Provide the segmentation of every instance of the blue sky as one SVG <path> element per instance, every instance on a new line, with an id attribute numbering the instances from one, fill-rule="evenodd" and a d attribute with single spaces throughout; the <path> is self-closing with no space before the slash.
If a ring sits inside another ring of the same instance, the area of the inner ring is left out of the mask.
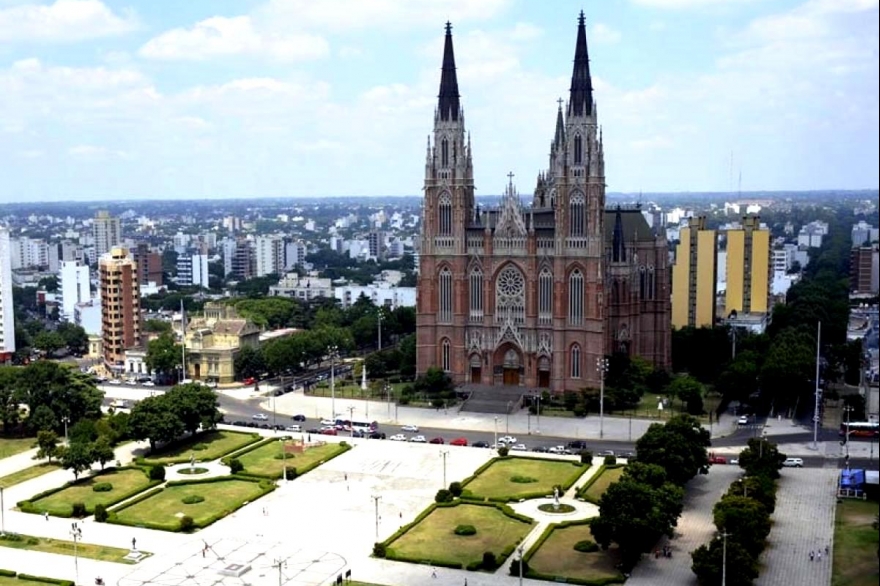
<path id="1" fill-rule="evenodd" d="M 477 193 L 499 194 L 512 170 L 522 193 L 531 193 L 536 175 L 546 164 L 558 97 L 567 95 L 579 10 L 584 9 L 600 121 L 604 129 L 608 189 L 615 192 L 736 191 L 740 172 L 743 190 L 877 189 L 880 131 L 878 93 L 878 0 L 478 0 L 0 0 L 0 202 L 269 196 L 412 195 L 421 192 L 425 139 L 431 128 L 442 54 L 443 23 L 452 20 L 462 102 L 473 143 Z"/>

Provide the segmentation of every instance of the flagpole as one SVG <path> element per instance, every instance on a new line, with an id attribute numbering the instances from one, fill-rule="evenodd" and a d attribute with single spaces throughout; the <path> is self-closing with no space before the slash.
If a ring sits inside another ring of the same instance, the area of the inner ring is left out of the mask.
<path id="1" fill-rule="evenodd" d="M 821 321 L 819 321 L 817 328 L 816 361 L 815 381 L 814 400 L 813 433 L 813 449 L 818 451 L 818 429 L 820 418 L 820 386 L 819 382 L 820 372 L 820 354 L 821 332 Z"/>
<path id="2" fill-rule="evenodd" d="M 186 367 L 185 344 L 185 332 L 186 326 L 184 309 L 183 298 L 180 302 L 181 316 L 181 330 L 182 334 L 181 353 L 182 364 L 181 369 L 180 382 L 182 383 L 186 376 Z"/>

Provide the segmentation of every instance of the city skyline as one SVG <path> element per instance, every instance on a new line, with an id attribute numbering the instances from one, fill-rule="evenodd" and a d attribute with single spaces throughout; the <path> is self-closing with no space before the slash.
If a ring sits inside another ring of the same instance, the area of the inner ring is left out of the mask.
<path id="1" fill-rule="evenodd" d="M 636 192 L 870 189 L 878 186 L 878 2 L 874 0 L 824 0 L 755 2 L 747 0 L 631 0 L 609 3 L 565 2 L 551 12 L 520 0 L 391 2 L 375 0 L 314 5 L 298 1 L 191 2 L 170 12 L 166 3 L 65 0 L 43 3 L 0 0 L 0 91 L 9 105 L 0 114 L 0 154 L 6 161 L 0 202 L 73 200 L 418 195 L 424 171 L 424 147 L 437 94 L 444 23 L 452 20 L 462 104 L 472 136 L 477 194 L 500 193 L 511 170 L 521 193 L 531 193 L 537 171 L 546 165 L 557 98 L 568 94 L 572 40 L 581 7 L 585 13 L 596 100 L 604 129 L 609 192 Z"/>

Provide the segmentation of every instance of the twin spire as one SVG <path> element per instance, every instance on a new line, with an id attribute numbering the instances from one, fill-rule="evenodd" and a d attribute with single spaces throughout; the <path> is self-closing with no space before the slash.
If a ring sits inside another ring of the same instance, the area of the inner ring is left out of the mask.
<path id="1" fill-rule="evenodd" d="M 438 111 L 439 119 L 443 121 L 458 121 L 460 108 L 460 98 L 457 79 L 452 36 L 452 24 L 447 21 L 441 78 L 438 99 L 439 97 Z"/>

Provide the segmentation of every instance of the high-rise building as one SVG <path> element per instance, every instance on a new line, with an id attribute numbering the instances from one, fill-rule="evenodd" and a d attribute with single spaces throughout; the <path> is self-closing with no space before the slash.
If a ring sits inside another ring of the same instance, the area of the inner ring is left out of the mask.
<path id="1" fill-rule="evenodd" d="M 194 286 L 202 288 L 209 288 L 208 256 L 205 254 L 199 254 L 189 252 L 178 255 L 177 264 L 177 283 L 182 286 Z"/>
<path id="2" fill-rule="evenodd" d="M 290 270 L 296 266 L 301 265 L 305 262 L 306 252 L 306 247 L 304 241 L 287 241 L 284 246 L 284 270 Z M 331 249 L 333 246 L 333 239 L 331 236 Z"/>
<path id="3" fill-rule="evenodd" d="M 254 248 L 256 267 L 256 276 L 260 277 L 271 274 L 278 274 L 283 272 L 284 264 L 284 245 L 283 238 L 279 236 L 258 236 L 255 241 L 255 248 Z"/>
<path id="4" fill-rule="evenodd" d="M 29 237 L 11 238 L 9 244 L 9 256 L 11 264 L 11 269 L 22 269 L 31 268 L 48 267 L 49 261 L 49 248 L 46 242 L 41 239 L 33 239 Z"/>
<path id="5" fill-rule="evenodd" d="M 245 280 L 250 279 L 256 276 L 256 258 L 251 241 L 244 239 L 239 239 L 236 244 L 232 261 L 231 273 L 234 278 L 238 280 Z"/>
<path id="6" fill-rule="evenodd" d="M 880 282 L 880 252 L 878 252 L 878 243 L 852 248 L 850 260 L 850 289 L 854 294 L 877 295 Z"/>
<path id="7" fill-rule="evenodd" d="M 676 248 L 675 261 L 672 271 L 672 326 L 676 328 L 711 326 L 715 323 L 716 315 L 717 245 L 717 232 L 706 228 L 706 218 L 702 216 L 691 220 L 690 224 L 680 230 L 680 241 Z"/>
<path id="8" fill-rule="evenodd" d="M 480 208 L 474 198 L 474 161 L 458 87 L 451 26 L 447 25 L 438 102 L 435 112 L 433 138 L 427 147 L 424 188 L 424 220 L 418 253 L 417 372 L 438 365 L 457 382 L 542 388 L 557 392 L 600 386 L 599 359 L 614 352 L 643 357 L 660 367 L 669 366 L 670 335 L 666 237 L 653 232 L 638 209 L 605 210 L 604 149 L 594 100 L 583 13 L 579 19 L 569 99 L 564 108 L 560 103 L 550 148 L 549 169 L 539 174 L 530 208 L 525 209 L 510 174 L 507 179 L 502 200 L 498 209 Z"/>
<path id="9" fill-rule="evenodd" d="M 104 361 L 108 368 L 117 372 L 124 370 L 125 350 L 139 346 L 141 341 L 140 321 L 141 323 L 139 284 L 137 278 L 137 266 L 125 247 L 115 247 L 99 259 L 99 274 L 102 315 L 102 330 Z"/>
<path id="10" fill-rule="evenodd" d="M 91 298 L 90 275 L 89 267 L 81 264 L 76 261 L 62 261 L 60 271 L 61 313 L 67 321 L 74 321 L 75 305 L 86 302 Z"/>
<path id="11" fill-rule="evenodd" d="M 96 253 L 99 258 L 121 243 L 121 228 L 120 219 L 110 215 L 108 211 L 98 211 L 93 221 L 92 228 Z"/>
<path id="12" fill-rule="evenodd" d="M 726 230 L 727 248 L 726 286 L 724 314 L 728 315 L 732 312 L 754 314 L 764 314 L 770 312 L 770 287 L 772 280 L 771 251 L 770 247 L 771 237 L 770 230 L 765 226 L 761 226 L 758 216 L 748 216 L 743 218 L 742 227 L 738 229 L 730 229 Z"/>
<path id="13" fill-rule="evenodd" d="M 374 259 L 381 259 L 383 255 L 384 235 L 381 231 L 373 230 L 368 234 L 369 256 Z"/>
<path id="14" fill-rule="evenodd" d="M 131 252 L 133 260 L 136 262 L 138 271 L 138 283 L 144 285 L 151 282 L 155 283 L 157 287 L 161 287 L 164 283 L 162 256 L 160 253 L 152 251 L 149 244 L 145 243 L 139 243 Z"/>
<path id="15" fill-rule="evenodd" d="M 12 272 L 10 252 L 10 242 L 9 233 L 4 229 L 0 227 L 0 363 L 8 362 L 16 349 L 15 342 L 15 332 L 12 287 Z"/>

